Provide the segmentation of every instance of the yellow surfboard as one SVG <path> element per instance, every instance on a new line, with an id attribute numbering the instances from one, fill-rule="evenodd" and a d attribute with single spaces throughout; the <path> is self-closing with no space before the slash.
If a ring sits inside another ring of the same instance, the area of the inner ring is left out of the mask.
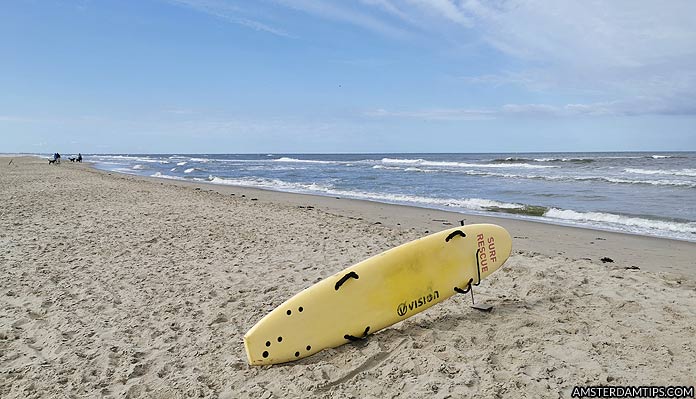
<path id="1" fill-rule="evenodd" d="M 458 292 L 465 292 L 500 267 L 510 257 L 512 242 L 509 233 L 502 227 L 490 224 L 479 224 L 453 228 L 412 241 L 365 260 L 317 283 L 292 297 L 264 317 L 245 334 L 244 339 L 248 360 L 251 365 L 264 365 L 282 363 L 306 357 L 324 349 L 335 347 L 366 336 L 416 314 L 448 298 Z"/>

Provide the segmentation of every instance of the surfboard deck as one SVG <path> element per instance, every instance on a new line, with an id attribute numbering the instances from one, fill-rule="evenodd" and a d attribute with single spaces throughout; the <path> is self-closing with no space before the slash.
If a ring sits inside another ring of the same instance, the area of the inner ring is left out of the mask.
<path id="1" fill-rule="evenodd" d="M 500 267 L 510 257 L 512 242 L 509 233 L 502 227 L 490 224 L 476 224 L 445 230 L 404 244 L 367 259 L 329 277 L 300 292 L 266 315 L 244 335 L 244 343 L 249 363 L 253 365 L 268 365 L 298 360 L 323 350 L 357 340 L 416 314 L 479 282 Z"/>

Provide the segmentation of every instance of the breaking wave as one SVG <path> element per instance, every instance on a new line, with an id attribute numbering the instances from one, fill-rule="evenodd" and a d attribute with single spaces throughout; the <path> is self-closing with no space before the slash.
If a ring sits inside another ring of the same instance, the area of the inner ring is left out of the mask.
<path id="1" fill-rule="evenodd" d="M 630 227 L 629 231 L 649 233 L 654 233 L 658 231 L 668 231 L 678 233 L 696 234 L 696 223 L 681 222 L 649 219 L 599 212 L 579 212 L 572 210 L 565 210 L 554 208 L 550 208 L 543 216 L 552 219 L 557 219 L 562 221 L 587 222 L 601 226 L 610 225 L 614 225 L 618 227 Z"/>
<path id="2" fill-rule="evenodd" d="M 575 181 L 592 181 L 619 184 L 649 185 L 660 186 L 668 186 L 692 188 L 696 188 L 696 182 L 680 180 L 669 180 L 665 179 L 653 180 L 637 180 L 597 176 L 573 176 L 551 175 L 525 175 L 505 173 L 485 172 L 470 170 L 462 172 L 468 175 L 482 176 L 499 177 L 514 179 L 528 179 L 552 181 L 566 181 L 570 182 Z"/>
<path id="3" fill-rule="evenodd" d="M 623 170 L 628 173 L 648 175 L 664 175 L 683 176 L 696 177 L 696 169 L 667 170 L 654 170 L 650 169 L 630 168 Z"/>
<path id="4" fill-rule="evenodd" d="M 511 163 L 515 164 L 517 163 L 540 162 L 560 162 L 583 163 L 590 163 L 596 161 L 591 158 L 523 158 L 509 157 L 507 158 L 501 158 L 493 159 L 492 162 L 497 163 Z"/>
<path id="5" fill-rule="evenodd" d="M 286 162 L 305 163 L 326 164 L 333 164 L 338 162 L 336 161 L 315 160 L 311 160 L 299 159 L 286 157 L 282 157 L 274 160 L 272 161 L 279 162 Z"/>
<path id="6" fill-rule="evenodd" d="M 211 175 L 207 180 L 213 184 L 231 185 L 279 190 L 305 193 L 309 192 L 351 198 L 402 204 L 415 204 L 474 210 L 491 210 L 496 211 L 504 209 L 513 209 L 524 210 L 526 206 L 522 204 L 509 203 L 492 200 L 476 198 L 454 199 L 425 197 L 415 195 L 401 194 L 379 193 L 366 191 L 337 189 L 332 185 L 312 183 L 311 184 L 290 182 L 277 179 L 251 178 L 236 179 L 232 178 L 223 178 Z"/>
<path id="7" fill-rule="evenodd" d="M 149 176 L 152 177 L 161 178 L 175 180 L 189 180 L 187 179 L 182 177 L 170 175 L 167 175 L 160 172 L 157 172 Z"/>
<path id="8" fill-rule="evenodd" d="M 557 166 L 547 165 L 535 165 L 527 163 L 516 163 L 512 164 L 494 163 L 470 163 L 446 161 L 430 161 L 422 159 L 404 159 L 384 158 L 380 161 L 384 164 L 393 165 L 416 165 L 421 166 L 444 167 L 471 168 L 529 168 L 533 169 L 554 168 Z"/>

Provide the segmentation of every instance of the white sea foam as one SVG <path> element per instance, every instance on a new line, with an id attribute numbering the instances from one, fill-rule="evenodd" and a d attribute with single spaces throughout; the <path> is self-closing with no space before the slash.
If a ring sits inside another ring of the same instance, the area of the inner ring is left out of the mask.
<path id="1" fill-rule="evenodd" d="M 439 172 L 442 170 L 432 169 L 423 168 L 413 167 L 407 167 L 409 168 L 405 168 L 404 171 L 411 172 L 431 173 Z"/>
<path id="2" fill-rule="evenodd" d="M 551 208 L 544 215 L 544 217 L 566 221 L 585 222 L 602 226 L 608 224 L 618 227 L 627 227 L 634 228 L 636 232 L 643 232 L 668 231 L 678 233 L 696 234 L 696 223 L 687 223 L 639 218 L 600 212 L 581 212 Z"/>
<path id="3" fill-rule="evenodd" d="M 149 163 L 161 163 L 164 164 L 170 162 L 166 160 L 140 156 L 116 155 L 98 155 L 93 157 L 99 160 L 130 160 L 138 162 Z"/>
<path id="4" fill-rule="evenodd" d="M 154 177 L 167 179 L 176 180 L 185 180 L 187 179 L 177 176 L 175 176 L 163 174 L 161 172 L 157 172 L 149 176 L 152 177 Z"/>
<path id="5" fill-rule="evenodd" d="M 659 159 L 672 158 L 672 156 L 664 155 L 652 155 L 651 157 L 654 159 Z"/>
<path id="6" fill-rule="evenodd" d="M 154 163 L 166 164 L 170 162 L 166 160 L 147 158 L 136 158 L 135 160 L 139 162 Z"/>
<path id="7" fill-rule="evenodd" d="M 187 162 L 185 161 L 181 161 L 183 162 L 179 162 L 175 165 L 179 166 L 183 166 L 187 164 Z"/>
<path id="8" fill-rule="evenodd" d="M 144 166 L 140 164 L 137 164 L 133 166 L 132 169 L 137 170 L 142 170 L 146 168 Z"/>
<path id="9" fill-rule="evenodd" d="M 601 181 L 609 183 L 622 184 L 652 185 L 659 186 L 668 186 L 696 188 L 696 182 L 680 180 L 670 180 L 666 179 L 652 180 L 636 180 L 610 177 L 596 176 L 591 175 L 587 176 L 573 176 L 551 175 L 527 175 L 504 173 L 486 172 L 471 170 L 461 172 L 468 175 L 498 177 L 517 179 L 531 179 L 553 181 Z"/>
<path id="10" fill-rule="evenodd" d="M 645 158 L 642 156 L 598 156 L 594 157 L 581 157 L 559 158 L 548 157 L 542 158 L 536 158 L 532 161 L 539 162 L 591 162 L 597 159 L 638 159 Z M 506 160 L 510 161 L 516 158 L 506 158 Z"/>
<path id="11" fill-rule="evenodd" d="M 189 168 L 184 171 L 185 174 L 189 174 L 196 170 L 196 168 Z"/>
<path id="12" fill-rule="evenodd" d="M 385 164 L 417 165 L 421 166 L 442 167 L 455 167 L 460 168 L 464 167 L 469 168 L 525 168 L 536 169 L 555 168 L 558 166 L 548 165 L 534 165 L 526 163 L 481 163 L 483 164 L 443 161 L 430 161 L 422 159 L 404 159 L 384 158 L 380 161 Z"/>
<path id="13" fill-rule="evenodd" d="M 210 161 L 210 159 L 206 158 L 190 158 L 189 161 L 196 162 L 201 162 L 206 163 Z"/>
<path id="14" fill-rule="evenodd" d="M 380 162 L 385 163 L 391 164 L 389 163 L 408 164 L 419 164 L 423 162 L 425 162 L 425 160 L 421 159 L 401 159 L 387 158 L 383 158 Z"/>
<path id="15" fill-rule="evenodd" d="M 643 156 L 597 156 L 599 157 L 595 157 L 595 159 L 641 159 L 645 157 Z"/>
<path id="16" fill-rule="evenodd" d="M 286 157 L 282 157 L 274 160 L 276 162 L 287 162 L 306 163 L 327 164 L 332 164 L 337 163 L 337 161 L 315 160 L 309 160 L 299 159 Z"/>
<path id="17" fill-rule="evenodd" d="M 583 181 L 601 181 L 618 184 L 650 185 L 657 186 L 670 186 L 679 187 L 696 188 L 696 182 L 692 182 L 680 180 L 670 180 L 666 179 L 652 180 L 636 180 L 619 178 L 596 176 L 578 176 L 570 179 L 570 180 Z M 562 180 L 560 179 L 554 179 L 548 178 L 548 180 Z M 545 176 L 540 178 L 546 178 Z"/>
<path id="18" fill-rule="evenodd" d="M 238 179 L 217 177 L 211 175 L 208 179 L 210 183 L 272 189 L 295 192 L 308 192 L 329 195 L 341 196 L 349 198 L 362 199 L 394 203 L 415 204 L 475 210 L 486 210 L 491 208 L 514 209 L 523 209 L 524 205 L 477 198 L 455 199 L 425 197 L 421 196 L 404 194 L 379 193 L 354 190 L 345 190 L 337 189 L 330 185 L 314 183 L 302 183 L 288 182 L 277 179 L 251 178 L 242 178 Z"/>
<path id="19" fill-rule="evenodd" d="M 242 186 L 249 187 L 253 187 L 295 192 L 310 192 L 331 193 L 333 190 L 332 186 L 328 185 L 323 185 L 315 183 L 300 183 L 288 182 L 277 179 L 255 178 L 223 178 L 211 175 L 210 175 L 207 180 L 212 183 L 216 184 Z"/>
<path id="20" fill-rule="evenodd" d="M 137 159 L 138 157 L 133 156 L 121 155 L 95 155 L 95 157 L 106 159 Z"/>
<path id="21" fill-rule="evenodd" d="M 634 180 L 615 178 L 595 177 L 587 178 L 587 180 L 604 180 L 608 182 L 614 183 L 625 184 L 644 184 L 660 186 L 674 186 L 683 187 L 696 188 L 696 182 L 692 182 L 679 180 L 668 180 L 664 179 L 656 180 Z"/>
<path id="22" fill-rule="evenodd" d="M 526 158 L 508 157 L 503 159 L 495 159 L 492 161 L 497 162 L 520 163 L 532 161 L 535 162 L 578 162 L 582 163 L 586 162 L 588 163 L 594 160 L 591 158 L 553 158 L 549 157 L 528 159 Z"/>
<path id="23" fill-rule="evenodd" d="M 534 159 L 534 161 L 541 162 L 567 162 L 584 163 L 591 162 L 594 160 L 591 158 L 541 158 L 539 159 Z"/>
<path id="24" fill-rule="evenodd" d="M 666 175 L 683 176 L 696 177 L 696 169 L 667 170 L 656 170 L 648 169 L 632 168 L 628 168 L 623 171 L 630 173 L 636 174 L 653 175 Z"/>

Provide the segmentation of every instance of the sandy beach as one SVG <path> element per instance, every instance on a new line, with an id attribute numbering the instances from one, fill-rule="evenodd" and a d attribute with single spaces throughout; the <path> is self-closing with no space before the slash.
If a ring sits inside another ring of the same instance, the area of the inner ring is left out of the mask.
<path id="1" fill-rule="evenodd" d="M 86 164 L 64 163 L 56 167 L 34 157 L 1 157 L 0 162 L 0 398 L 104 397 L 115 398 L 266 398 L 311 397 L 348 398 L 570 397 L 571 388 L 582 385 L 696 385 L 696 243 L 573 228 L 502 218 L 491 218 L 354 200 L 142 178 L 95 170 Z M 264 315 L 302 289 L 365 258 L 430 233 L 460 223 L 492 222 L 507 228 L 513 237 L 513 254 L 504 267 L 476 287 L 477 300 L 495 306 L 489 314 L 470 309 L 470 296 L 458 296 L 359 342 L 324 351 L 300 361 L 277 366 L 249 367 L 241 337 Z"/>

